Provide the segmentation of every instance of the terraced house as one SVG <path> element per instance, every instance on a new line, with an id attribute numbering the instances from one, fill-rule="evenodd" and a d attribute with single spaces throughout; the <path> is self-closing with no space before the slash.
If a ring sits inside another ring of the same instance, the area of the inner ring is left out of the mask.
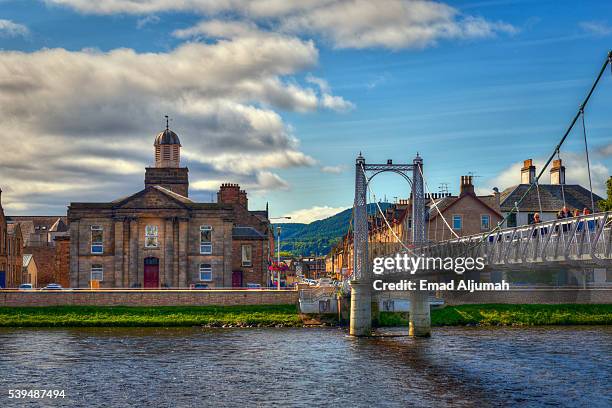
<path id="1" fill-rule="evenodd" d="M 68 210 L 70 237 L 70 274 L 72 287 L 87 287 L 91 285 L 107 288 L 123 287 L 138 288 L 184 288 L 199 284 L 211 287 L 243 287 L 250 283 L 263 284 L 267 281 L 267 269 L 273 238 L 267 211 L 249 211 L 247 193 L 236 184 L 222 184 L 218 192 L 216 203 L 199 203 L 189 198 L 188 168 L 180 166 L 181 143 L 176 133 L 167 128 L 155 138 L 155 166 L 145 169 L 145 188 L 131 196 L 104 203 L 71 203 Z"/>
<path id="2" fill-rule="evenodd" d="M 7 222 L 1 202 L 1 189 L 0 191 L 0 288 L 16 288 L 23 282 L 22 277 L 23 253 L 23 237 L 20 224 L 18 223 Z"/>

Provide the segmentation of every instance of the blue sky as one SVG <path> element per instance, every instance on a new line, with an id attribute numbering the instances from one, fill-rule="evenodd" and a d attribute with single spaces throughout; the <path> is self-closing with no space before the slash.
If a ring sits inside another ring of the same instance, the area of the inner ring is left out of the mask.
<path id="1" fill-rule="evenodd" d="M 179 8 L 164 0 L 141 1 L 147 9 L 131 9 L 130 2 L 119 0 L 106 8 L 82 0 L 0 1 L 0 72 L 10 75 L 12 97 L 0 98 L 0 112 L 11 130 L 1 141 L 12 146 L 9 157 L 0 158 L 0 185 L 7 214 L 61 213 L 70 201 L 106 201 L 138 190 L 142 186 L 143 165 L 150 161 L 154 134 L 162 127 L 162 109 L 174 118 L 173 127 L 182 138 L 186 161 L 191 170 L 192 197 L 208 201 L 217 181 L 236 181 L 249 188 L 251 208 L 262 208 L 268 200 L 273 217 L 289 214 L 306 221 L 352 206 L 354 159 L 361 150 L 368 161 L 411 161 L 417 151 L 423 156 L 428 183 L 434 192 L 443 181 L 456 193 L 460 176 L 473 171 L 479 191 L 485 193 L 493 187 L 505 188 L 518 181 L 517 163 L 530 157 L 539 163 L 548 155 L 570 121 L 612 45 L 612 5 L 599 1 L 489 1 L 419 2 L 418 6 L 399 0 L 388 0 L 389 7 L 405 7 L 407 14 L 385 24 L 384 9 L 377 20 L 360 1 L 320 0 L 310 9 L 287 10 L 269 7 L 246 11 L 238 4 L 219 10 L 194 0 Z M 586 115 L 596 192 L 602 193 L 612 165 L 612 75 L 607 71 L 587 110 Z M 190 67 L 188 74 L 215 84 L 199 87 L 198 80 L 184 78 L 170 68 L 144 85 L 137 80 L 147 69 L 146 53 L 170 56 L 159 64 L 188 64 L 193 52 L 173 54 L 187 43 L 213 47 L 216 55 L 230 50 L 219 62 L 237 70 L 228 77 L 216 66 Z M 568 168 L 568 182 L 586 184 L 581 133 L 572 134 L 562 155 Z M 406 196 L 408 186 L 397 177 L 383 176 L 373 184 L 378 197 Z M 258 37 L 255 48 L 278 47 L 263 56 L 237 54 L 231 43 Z M 355 15 L 326 24 L 319 18 L 332 10 L 342 10 Z M 93 54 L 101 72 L 75 68 L 89 63 Z M 177 33 L 214 20 L 220 26 Z M 133 56 L 110 55 L 119 48 L 133 50 Z M 70 77 L 61 76 L 62 64 L 72 64 Z M 239 88 L 218 85 L 223 81 L 245 82 Z M 144 63 L 131 77 L 130 65 Z M 66 53 L 45 53 L 43 49 L 64 49 Z M 404 27 L 417 27 L 418 37 Z M 32 87 L 45 89 L 34 97 Z M 112 159 L 107 166 L 95 158 Z M 227 166 L 214 160 L 227 157 Z M 68 114 L 55 104 L 77 113 Z M 196 116 L 205 111 L 206 121 Z M 258 81 L 269 85 L 260 90 Z M 129 144 L 128 155 L 121 145 Z M 66 81 L 61 88 L 54 81 Z"/>

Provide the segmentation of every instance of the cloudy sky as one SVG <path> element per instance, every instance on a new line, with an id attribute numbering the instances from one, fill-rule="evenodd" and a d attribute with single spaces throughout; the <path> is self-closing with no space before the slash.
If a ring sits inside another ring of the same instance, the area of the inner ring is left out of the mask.
<path id="1" fill-rule="evenodd" d="M 145 166 L 152 164 L 154 135 L 163 128 L 165 113 L 182 140 L 184 164 L 190 168 L 191 197 L 209 202 L 222 182 L 238 182 L 249 191 L 251 208 L 263 208 L 268 200 L 272 216 L 292 215 L 297 222 L 322 218 L 352 205 L 354 160 L 361 150 L 368 161 L 411 161 L 417 151 L 424 157 L 427 182 L 434 191 L 444 182 L 456 193 L 460 175 L 473 173 L 480 192 L 517 183 L 519 162 L 532 157 L 540 166 L 564 131 L 612 45 L 612 5 L 598 1 L 516 1 L 300 0 L 0 0 L 0 184 L 6 214 L 62 214 L 70 201 L 108 201 L 142 189 Z M 595 191 L 601 193 L 612 166 L 612 74 L 607 73 L 585 113 Z M 568 183 L 587 184 L 581 128 L 575 130 L 561 154 L 568 167 Z M 376 198 L 406 197 L 408 187 L 400 177 L 383 176 L 374 183 Z"/>

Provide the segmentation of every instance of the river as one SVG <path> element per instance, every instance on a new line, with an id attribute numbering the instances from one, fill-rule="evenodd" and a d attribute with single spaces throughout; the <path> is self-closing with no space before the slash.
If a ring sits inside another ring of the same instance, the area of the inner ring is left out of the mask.
<path id="1" fill-rule="evenodd" d="M 434 328 L 432 338 L 387 337 L 360 339 L 347 337 L 344 330 L 335 328 L 281 329 L 185 329 L 175 328 L 127 329 L 117 328 L 77 329 L 0 329 L 0 406 L 54 406 L 117 407 L 282 406 L 318 407 L 331 405 L 351 407 L 394 406 L 439 407 L 538 406 L 611 407 L 610 382 L 612 375 L 612 327 L 548 327 L 544 328 Z M 53 389 L 65 391 L 65 399 L 8 400 L 8 389 Z M 405 331 L 387 330 L 385 334 L 401 334 Z"/>

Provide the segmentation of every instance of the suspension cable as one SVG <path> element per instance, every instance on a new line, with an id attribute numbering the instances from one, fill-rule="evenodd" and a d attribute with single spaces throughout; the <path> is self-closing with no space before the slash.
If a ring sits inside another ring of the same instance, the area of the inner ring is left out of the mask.
<path id="1" fill-rule="evenodd" d="M 585 123 L 585 114 L 583 108 L 581 108 L 581 113 L 583 133 L 585 146 L 585 152 L 586 156 L 589 184 L 591 204 L 592 205 L 591 209 L 593 213 L 597 212 L 595 208 L 594 201 L 591 175 L 589 155 L 587 140 L 586 130 Z"/>
<path id="2" fill-rule="evenodd" d="M 431 193 L 429 189 L 428 185 L 424 176 L 422 170 L 420 166 L 417 166 L 421 175 L 425 187 L 427 192 L 429 195 L 433 205 L 436 209 L 444 222 L 446 226 L 450 231 L 456 238 L 459 238 L 459 236 L 450 226 L 444 217 L 442 213 L 435 202 L 431 197 Z"/>
<path id="3" fill-rule="evenodd" d="M 612 49 L 608 54 L 597 76 L 585 98 L 580 106 L 578 111 L 573 118 L 565 132 L 539 173 L 516 203 L 515 205 L 501 221 L 499 221 L 496 227 L 492 229 L 487 233 L 483 234 L 483 239 L 474 246 L 474 248 L 478 246 L 494 233 L 501 229 L 503 224 L 514 211 L 516 209 L 518 213 L 518 208 L 522 202 L 527 196 L 533 187 L 544 173 L 565 141 L 575 125 L 582 112 L 587 105 L 591 97 L 608 65 L 609 63 L 612 71 Z"/>
<path id="4" fill-rule="evenodd" d="M 565 180 L 563 180 L 559 179 L 559 184 L 561 185 L 561 189 L 563 204 L 563 208 L 567 207 L 566 206 L 566 201 L 564 192 L 564 188 Z M 557 156 L 560 164 L 562 167 L 562 163 L 559 150 L 557 150 Z M 559 176 L 560 178 L 561 176 L 561 172 Z"/>
<path id="5" fill-rule="evenodd" d="M 538 200 L 540 215 L 541 219 L 543 216 L 543 214 L 541 200 L 539 186 L 539 184 L 536 179 L 536 188 Z"/>
<path id="6" fill-rule="evenodd" d="M 392 233 L 396 240 L 400 243 L 402 247 L 413 255 L 417 255 L 409 248 L 403 242 L 397 235 L 393 229 L 390 225 L 379 204 L 376 200 L 376 196 L 372 191 L 370 187 L 366 172 L 365 173 L 365 168 L 361 165 L 362 172 L 366 178 L 366 185 L 368 190 L 372 195 L 377 208 L 386 224 L 388 228 Z"/>

